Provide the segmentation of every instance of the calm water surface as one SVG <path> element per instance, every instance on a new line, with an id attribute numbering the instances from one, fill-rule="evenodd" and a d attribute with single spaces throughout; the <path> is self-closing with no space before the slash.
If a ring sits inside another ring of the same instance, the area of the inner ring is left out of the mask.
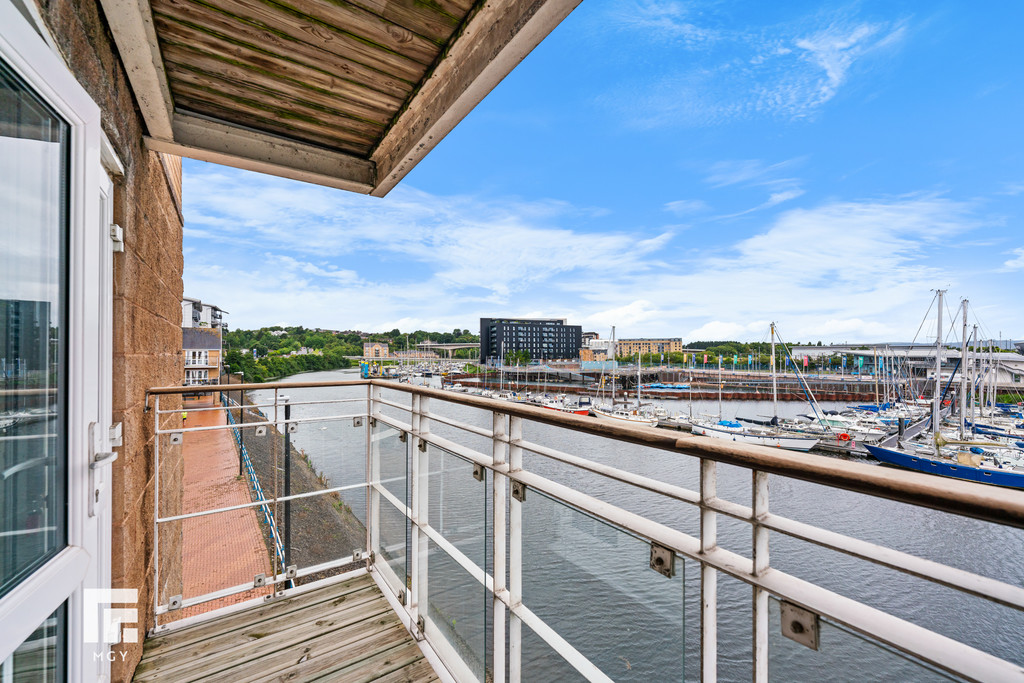
<path id="1" fill-rule="evenodd" d="M 530 489 L 524 508 L 524 604 L 616 680 L 699 680 L 700 590 L 698 565 L 678 559 L 676 577 L 670 580 L 648 569 L 648 544 Z M 1024 586 L 1024 532 L 772 475 L 770 479 L 770 506 L 774 513 L 992 577 Z M 771 566 L 1024 666 L 1024 614 L 783 536 L 771 535 Z M 772 602 L 770 671 L 772 680 L 943 680 L 941 675 L 829 623 L 823 626 L 820 651 L 813 652 L 779 635 L 778 606 Z M 467 462 L 431 447 L 431 523 L 476 562 L 488 562 L 489 484 L 477 483 Z M 488 666 L 486 641 L 488 597 L 476 581 L 434 547 L 430 556 L 430 611 L 479 674 Z M 526 424 L 525 439 L 697 491 L 699 466 L 695 458 L 606 440 L 545 425 Z M 699 529 L 696 508 L 558 464 L 540 456 L 525 454 L 525 467 L 536 473 L 696 537 Z M 300 426 L 294 441 L 335 486 L 364 482 L 366 433 L 349 419 Z M 739 581 L 719 574 L 719 680 L 751 680 L 751 588 Z M 575 673 L 524 626 L 524 680 L 575 680 Z M 750 506 L 751 476 L 747 470 L 719 464 L 719 496 Z M 749 557 L 752 532 L 748 524 L 719 516 L 720 546 Z M 288 393 L 293 402 L 366 397 L 365 386 L 336 389 L 297 389 Z M 462 422 L 490 428 L 490 413 L 434 400 L 432 408 Z M 404 493 L 402 445 L 394 437 L 380 443 L 398 480 L 387 486 L 400 499 Z M 338 415 L 359 412 L 360 403 L 295 406 L 294 417 Z M 489 454 L 490 441 L 435 422 L 430 431 Z M 725 402 L 722 417 L 771 415 L 771 402 Z M 302 374 L 285 381 L 301 382 L 357 378 L 353 370 Z M 365 493 L 359 489 L 344 496 L 360 519 L 365 519 Z M 402 546 L 400 518 L 387 512 L 392 528 L 386 542 Z M 778 411 L 784 418 L 809 411 L 807 404 L 782 402 Z M 718 400 L 693 402 L 693 414 L 718 414 Z M 688 401 L 661 401 L 672 412 L 689 412 Z M 408 406 L 408 395 L 386 390 L 383 397 Z M 391 566 L 404 572 L 405 551 L 397 550 Z M 386 406 L 385 413 L 407 423 L 409 414 Z M 258 402 L 272 401 L 272 392 L 255 392 Z"/>

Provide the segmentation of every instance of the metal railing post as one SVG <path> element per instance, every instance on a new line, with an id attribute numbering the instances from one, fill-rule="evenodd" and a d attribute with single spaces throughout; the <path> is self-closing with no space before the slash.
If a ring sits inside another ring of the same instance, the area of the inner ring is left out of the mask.
<path id="1" fill-rule="evenodd" d="M 291 440 L 290 433 L 291 405 L 286 397 L 284 410 L 285 416 L 284 470 L 284 493 L 286 498 L 291 495 Z M 292 525 L 291 520 L 291 500 L 286 500 L 284 506 L 284 560 L 285 570 L 291 566 L 292 551 L 291 540 Z M 289 582 L 289 587 L 293 587 L 293 582 Z"/>
<path id="2" fill-rule="evenodd" d="M 752 474 L 752 546 L 753 576 L 761 576 L 769 567 L 769 530 L 760 523 L 769 513 L 769 476 L 766 472 L 754 470 Z M 768 641 L 769 615 L 769 593 L 761 587 L 754 586 L 752 590 L 753 608 L 753 680 L 757 683 L 768 683 L 769 646 Z"/>
<path id="3" fill-rule="evenodd" d="M 161 478 L 160 463 L 161 451 L 160 447 L 161 437 L 159 433 L 160 427 L 160 396 L 156 394 L 153 414 L 154 424 L 154 518 L 153 564 L 154 568 L 153 601 L 154 615 L 160 603 L 160 581 L 159 532 L 160 504 L 160 482 Z M 155 625 L 159 626 L 159 616 L 154 616 Z"/>
<path id="4" fill-rule="evenodd" d="M 505 683 L 505 630 L 506 608 L 501 596 L 507 592 L 506 571 L 506 514 L 508 477 L 494 470 L 492 476 L 492 503 L 493 515 L 492 528 L 493 559 L 492 563 L 493 585 L 492 615 L 493 635 L 492 679 L 493 683 Z M 507 437 L 506 416 L 497 412 L 492 412 L 492 462 L 496 466 L 506 463 Z"/>
<path id="5" fill-rule="evenodd" d="M 712 565 L 701 562 L 701 675 L 704 683 L 714 683 L 717 679 L 717 571 Z M 717 513 L 707 506 L 716 498 L 717 476 L 717 462 L 701 458 L 700 465 L 700 549 L 702 553 L 715 549 L 717 545 Z"/>
<path id="6" fill-rule="evenodd" d="M 508 559 L 509 571 L 509 603 L 513 608 L 522 603 L 522 503 L 513 497 L 509 501 L 509 555 Z M 522 655 L 522 621 L 513 613 L 509 614 L 509 683 L 520 683 L 522 679 L 521 659 Z M 509 416 L 509 469 L 511 473 L 522 470 L 523 456 L 522 447 L 518 445 L 522 439 L 522 417 Z"/>
<path id="7" fill-rule="evenodd" d="M 413 395 L 412 415 L 413 437 L 408 440 L 412 449 L 412 532 L 411 549 L 412 553 L 411 572 L 411 615 L 418 622 L 422 617 L 424 625 L 428 612 L 428 561 L 429 543 L 427 534 L 420 529 L 429 524 L 429 460 L 428 443 L 421 438 L 429 433 L 429 397 Z"/>
<path id="8" fill-rule="evenodd" d="M 367 426 L 365 432 L 365 467 L 367 487 L 366 492 L 366 542 L 367 556 L 376 549 L 378 535 L 379 513 L 379 495 L 372 485 L 379 480 L 379 450 L 374 451 L 373 430 L 373 423 L 375 418 L 379 413 L 380 388 L 371 384 L 367 384 Z M 368 567 L 371 560 L 367 559 Z M 408 450 L 406 460 L 408 463 Z"/>
<path id="9" fill-rule="evenodd" d="M 239 390 L 239 403 L 240 407 L 239 414 L 239 421 L 240 428 L 238 432 L 240 440 L 239 457 L 239 476 L 244 475 L 242 450 L 241 446 L 244 442 L 244 424 L 245 412 L 244 403 L 245 399 L 243 390 Z M 230 415 L 230 410 L 226 412 Z"/>
<path id="10" fill-rule="evenodd" d="M 271 452 L 271 460 L 274 477 L 274 496 L 273 524 L 271 527 L 271 532 L 279 531 L 277 524 L 280 519 L 279 512 L 280 512 L 278 499 L 280 498 L 279 481 L 279 469 L 276 456 L 278 449 L 276 435 L 272 441 Z M 274 422 L 275 426 L 281 424 L 279 420 L 279 389 L 274 389 Z M 278 562 L 279 562 L 278 553 L 274 553 L 272 560 L 272 576 L 276 578 L 279 569 Z"/>

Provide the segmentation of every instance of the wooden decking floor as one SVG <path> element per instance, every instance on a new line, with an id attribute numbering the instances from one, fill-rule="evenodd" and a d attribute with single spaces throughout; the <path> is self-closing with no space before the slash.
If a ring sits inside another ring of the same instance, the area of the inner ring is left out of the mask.
<path id="1" fill-rule="evenodd" d="M 390 683 L 437 680 L 437 676 L 372 579 L 367 574 L 339 583 L 216 618 L 147 639 L 142 659 L 133 678 L 138 682 L 175 683 L 189 681 L 247 682 L 266 681 L 334 681 L 342 683 L 378 681 Z"/>

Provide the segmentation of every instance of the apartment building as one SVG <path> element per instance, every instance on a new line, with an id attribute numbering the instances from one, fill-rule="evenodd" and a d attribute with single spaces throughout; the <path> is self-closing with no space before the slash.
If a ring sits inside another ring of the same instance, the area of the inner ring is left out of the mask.
<path id="1" fill-rule="evenodd" d="M 495 364 L 507 354 L 522 351 L 527 351 L 532 359 L 578 359 L 582 336 L 582 327 L 577 325 L 567 325 L 565 319 L 489 318 L 482 318 L 480 322 L 480 356 L 483 362 Z"/>
<path id="2" fill-rule="evenodd" d="M 638 338 L 636 339 L 621 339 L 616 342 L 616 354 L 621 357 L 626 356 L 633 356 L 637 354 L 658 354 L 679 353 L 683 352 L 683 342 L 681 338 L 673 338 L 651 339 Z"/>

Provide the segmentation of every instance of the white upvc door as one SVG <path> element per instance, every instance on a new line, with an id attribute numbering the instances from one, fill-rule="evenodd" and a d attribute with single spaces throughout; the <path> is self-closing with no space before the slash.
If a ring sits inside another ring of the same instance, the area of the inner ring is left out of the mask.
<path id="1" fill-rule="evenodd" d="M 110 589 L 111 457 L 111 366 L 112 260 L 110 236 L 111 183 L 102 166 L 100 111 L 61 60 L 9 0 L 0 0 L 0 75 L 7 87 L 0 94 L 18 106 L 0 110 L 0 200 L 0 244 L 8 254 L 0 254 L 0 314 L 9 318 L 0 328 L 4 375 L 0 373 L 0 420 L 0 467 L 6 467 L 0 485 L 0 540 L 29 558 L 21 566 L 8 557 L 7 574 L 0 577 L 0 681 L 37 662 L 53 664 L 36 675 L 34 680 L 104 681 L 109 675 L 109 650 L 102 629 L 103 598 L 92 589 Z M 63 198 L 53 212 L 62 227 L 60 243 L 18 259 L 22 234 L 35 234 L 12 218 L 32 200 L 3 189 L 35 184 Z M 26 311 L 37 319 L 35 342 L 45 361 L 27 359 L 34 339 L 25 331 L 15 340 L 11 320 L 24 321 Z M 21 504 L 28 496 L 14 486 L 2 487 L 20 476 L 43 490 L 31 494 L 31 505 Z M 37 261 L 40 269 L 56 269 L 60 277 L 38 286 L 32 273 Z M 54 120 L 61 133 L 39 133 L 30 116 Z M 58 189 L 38 170 L 59 166 Z M 60 152 L 52 157 L 58 136 Z M 42 513 L 25 509 L 38 504 Z"/>

